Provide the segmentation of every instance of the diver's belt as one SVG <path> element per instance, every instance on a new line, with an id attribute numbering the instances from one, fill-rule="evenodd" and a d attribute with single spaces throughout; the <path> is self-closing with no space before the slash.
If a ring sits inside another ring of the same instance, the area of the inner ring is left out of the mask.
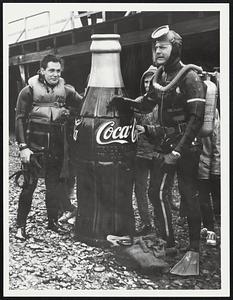
<path id="1" fill-rule="evenodd" d="M 179 134 L 184 133 L 184 132 L 186 129 L 187 123 L 180 123 L 176 125 L 171 127 L 163 127 L 164 133 L 167 136 L 171 136 L 175 134 Z"/>

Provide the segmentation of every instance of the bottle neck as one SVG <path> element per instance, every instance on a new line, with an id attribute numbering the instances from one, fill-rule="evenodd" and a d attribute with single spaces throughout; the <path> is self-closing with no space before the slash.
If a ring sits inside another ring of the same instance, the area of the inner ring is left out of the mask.
<path id="1" fill-rule="evenodd" d="M 106 52 L 101 53 L 97 53 L 93 52 L 92 55 L 92 60 L 90 76 L 88 84 L 89 87 L 109 87 L 124 88 L 124 85 L 121 72 L 120 65 L 120 54 L 119 52 L 105 53 Z"/>

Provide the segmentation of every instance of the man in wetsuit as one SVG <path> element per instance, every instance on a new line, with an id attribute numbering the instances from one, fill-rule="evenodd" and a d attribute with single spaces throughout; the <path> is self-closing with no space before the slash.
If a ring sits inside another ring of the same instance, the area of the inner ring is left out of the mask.
<path id="1" fill-rule="evenodd" d="M 117 97 L 112 100 L 112 105 L 119 106 L 130 106 L 132 109 L 146 112 L 151 111 L 156 104 L 158 104 L 158 113 L 160 126 L 153 127 L 153 133 L 148 126 L 144 126 L 143 130 L 147 136 L 162 136 L 159 145 L 156 149 L 155 155 L 158 159 L 153 162 L 158 165 L 153 167 L 153 170 L 159 170 L 152 188 L 155 196 L 154 204 L 161 202 L 157 205 L 160 212 L 160 226 L 162 229 L 162 234 L 171 244 L 174 239 L 171 218 L 164 216 L 166 202 L 163 202 L 163 190 L 166 185 L 167 175 L 176 169 L 178 178 L 179 190 L 186 204 L 187 210 L 187 217 L 189 228 L 189 236 L 190 244 L 187 250 L 199 253 L 199 249 L 201 218 L 197 190 L 197 173 L 201 146 L 197 137 L 203 123 L 205 106 L 205 86 L 195 70 L 195 68 L 189 68 L 174 82 L 173 80 L 180 71 L 185 68 L 180 59 L 181 54 L 182 42 L 182 37 L 166 25 L 160 27 L 152 33 L 153 45 L 153 56 L 158 70 L 151 83 L 149 92 L 134 100 Z M 167 90 L 163 88 L 172 82 Z"/>
<path id="2" fill-rule="evenodd" d="M 28 85 L 22 89 L 18 96 L 16 108 L 16 139 L 19 145 L 20 157 L 22 163 L 27 169 L 33 170 L 32 158 L 37 153 L 42 154 L 43 158 L 40 162 L 44 164 L 44 173 L 46 189 L 46 194 L 45 199 L 48 218 L 48 229 L 56 232 L 61 233 L 63 229 L 59 226 L 58 219 L 58 209 L 64 195 L 63 188 L 63 184 L 60 179 L 69 171 L 68 168 L 69 159 L 68 155 L 65 123 L 69 115 L 69 107 L 74 107 L 79 108 L 82 103 L 82 98 L 75 90 L 72 86 L 66 84 L 61 77 L 61 60 L 53 55 L 47 55 L 42 59 L 39 73 L 28 80 Z M 16 238 L 24 241 L 27 237 L 25 231 L 27 217 L 30 211 L 34 191 L 37 185 L 38 177 L 36 172 L 30 172 L 29 177 L 25 182 L 20 195 L 19 200 L 17 216 L 17 229 Z"/>

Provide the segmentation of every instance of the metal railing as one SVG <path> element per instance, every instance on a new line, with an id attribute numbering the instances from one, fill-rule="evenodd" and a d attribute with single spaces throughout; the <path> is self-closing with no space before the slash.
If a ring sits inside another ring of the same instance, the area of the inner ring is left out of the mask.
<path id="1" fill-rule="evenodd" d="M 77 28 L 98 23 L 105 22 L 106 20 L 106 11 L 97 11 L 79 12 L 71 11 L 69 17 L 58 20 L 51 24 L 50 11 L 44 11 L 39 13 L 15 20 L 8 23 L 9 26 L 13 25 L 17 27 L 19 24 L 19 22 L 24 22 L 22 30 L 17 30 L 8 34 L 9 37 L 13 37 L 16 36 L 11 43 L 18 43 L 19 41 L 26 40 L 32 38 L 41 36 L 41 33 L 36 36 L 30 38 L 29 33 L 35 32 L 35 31 L 40 29 L 47 28 L 46 32 L 42 35 L 48 35 L 53 33 L 62 32 L 66 30 Z M 28 20 L 37 17 L 41 15 L 46 15 L 47 21 L 42 24 L 31 27 L 28 24 Z M 122 15 L 126 17 L 139 12 L 134 11 L 127 11 Z M 62 25 L 62 27 L 57 30 L 53 30 L 52 27 L 58 26 Z"/>
<path id="2" fill-rule="evenodd" d="M 45 11 L 40 13 L 35 14 L 22 18 L 12 21 L 7 24 L 11 25 L 9 24 L 14 24 L 20 22 L 20 21 L 24 21 L 24 27 L 22 31 L 12 32 L 14 33 L 9 34 L 9 36 L 17 35 L 19 32 L 19 36 L 16 39 L 15 43 L 19 42 L 19 41 L 24 34 L 24 39 L 25 41 L 28 37 L 28 31 L 34 29 L 39 27 L 29 28 L 31 29 L 29 29 L 27 25 L 28 18 L 29 19 L 39 15 L 46 14 L 47 14 L 48 18 L 48 23 L 47 25 L 43 25 L 39 26 L 40 27 L 38 28 L 48 27 L 48 34 L 52 33 L 51 32 L 50 27 L 50 13 L 49 11 Z"/>

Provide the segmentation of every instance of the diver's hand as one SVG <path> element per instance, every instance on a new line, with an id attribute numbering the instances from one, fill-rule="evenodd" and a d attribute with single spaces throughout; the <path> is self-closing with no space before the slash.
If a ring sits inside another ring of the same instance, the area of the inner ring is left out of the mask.
<path id="1" fill-rule="evenodd" d="M 170 165 L 175 165 L 179 157 L 174 155 L 172 152 L 171 153 L 165 154 L 164 153 L 163 160 L 164 158 L 164 163 Z"/>
<path id="2" fill-rule="evenodd" d="M 174 151 L 174 153 L 172 152 L 163 155 L 163 163 L 162 167 L 165 172 L 168 173 L 172 173 L 175 169 L 176 164 L 179 158 L 180 158 L 180 154 L 179 153 Z"/>
<path id="3" fill-rule="evenodd" d="M 108 105 L 109 110 L 110 109 L 114 109 L 114 108 L 118 110 L 122 110 L 131 108 L 130 107 L 130 104 L 125 99 L 123 96 L 114 95 L 111 99 Z"/>
<path id="4" fill-rule="evenodd" d="M 140 125 L 136 125 L 137 134 L 139 135 L 145 133 L 145 129 L 144 126 Z"/>
<path id="5" fill-rule="evenodd" d="M 33 151 L 32 151 L 28 148 L 21 150 L 20 153 L 20 159 L 22 163 L 28 164 L 30 162 L 30 158 L 33 153 Z"/>

